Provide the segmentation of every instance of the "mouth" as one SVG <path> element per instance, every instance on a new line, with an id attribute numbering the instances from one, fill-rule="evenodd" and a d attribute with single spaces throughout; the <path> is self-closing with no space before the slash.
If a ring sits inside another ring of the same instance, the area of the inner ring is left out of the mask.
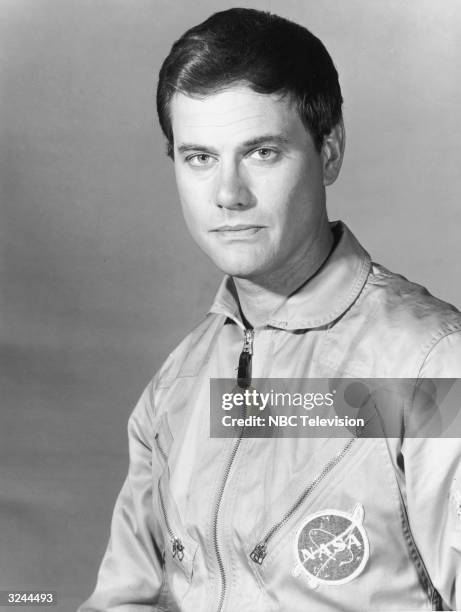
<path id="1" fill-rule="evenodd" d="M 234 225 L 226 225 L 220 226 L 209 231 L 223 237 L 232 238 L 242 238 L 252 236 L 259 232 L 259 231 L 265 227 L 265 226 L 250 224 L 238 224 Z"/>
<path id="2" fill-rule="evenodd" d="M 220 226 L 211 230 L 211 233 L 216 235 L 220 238 L 230 241 L 250 239 L 266 226 L 247 224 L 237 224 L 235 225 L 226 225 Z"/>

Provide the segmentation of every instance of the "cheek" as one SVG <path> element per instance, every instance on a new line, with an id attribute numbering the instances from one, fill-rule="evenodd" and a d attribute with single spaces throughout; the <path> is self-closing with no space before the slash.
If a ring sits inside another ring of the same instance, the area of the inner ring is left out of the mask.
<path id="1" fill-rule="evenodd" d="M 200 216 L 197 211 L 196 207 L 190 205 L 190 203 L 181 198 L 181 203 L 183 216 L 187 226 L 192 235 L 196 236 L 201 227 L 201 223 Z"/>
<path id="2" fill-rule="evenodd" d="M 198 193 L 196 187 L 183 179 L 177 177 L 177 187 L 182 210 L 184 217 L 188 223 L 194 223 L 194 221 L 200 217 L 200 206 L 201 200 L 200 193 Z"/>
<path id="3" fill-rule="evenodd" d="M 190 234 L 203 249 L 208 240 L 208 230 L 210 216 L 206 206 L 201 205 L 202 203 L 201 199 L 195 193 L 191 193 L 189 189 L 182 191 L 178 189 L 179 193 L 183 217 Z"/>
<path id="4" fill-rule="evenodd" d="M 271 222 L 271 226 L 279 233 L 292 232 L 300 229 L 299 224 L 303 225 L 306 220 L 309 216 L 309 212 L 311 205 L 311 194 L 309 193 L 308 184 L 302 175 L 298 176 L 292 174 L 282 177 L 276 181 L 271 181 L 265 186 L 264 193 L 260 193 L 259 201 L 267 203 L 265 207 Z"/>
<path id="5" fill-rule="evenodd" d="M 206 214 L 207 206 L 210 199 L 210 188 L 207 181 L 194 179 L 186 172 L 176 170 L 176 183 L 181 204 L 183 208 L 184 214 L 188 214 L 193 217 Z"/>
<path id="6" fill-rule="evenodd" d="M 321 213 L 324 196 L 322 176 L 318 164 L 312 163 L 306 167 L 300 168 L 297 177 L 293 176 L 291 183 L 287 183 L 287 189 L 286 194 L 288 214 L 288 221 L 290 225 L 301 224 L 308 222 Z"/>

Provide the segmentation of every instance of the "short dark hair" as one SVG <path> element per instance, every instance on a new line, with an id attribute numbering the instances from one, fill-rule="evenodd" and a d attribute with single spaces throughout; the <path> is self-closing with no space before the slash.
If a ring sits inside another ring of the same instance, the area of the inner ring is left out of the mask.
<path id="1" fill-rule="evenodd" d="M 301 120 L 313 138 L 316 148 L 320 151 L 324 138 L 341 119 L 342 96 L 336 69 L 330 56 L 322 42 L 308 30 L 300 25 L 270 13 L 252 9 L 234 8 L 215 13 L 202 23 L 186 31 L 173 45 L 160 70 L 157 92 L 157 110 L 161 127 L 168 141 L 168 155 L 173 158 L 173 137 L 170 110 L 171 100 L 175 93 L 182 93 L 189 96 L 206 96 L 238 83 L 246 84 L 255 92 L 268 94 L 278 92 L 290 95 L 295 102 Z"/>

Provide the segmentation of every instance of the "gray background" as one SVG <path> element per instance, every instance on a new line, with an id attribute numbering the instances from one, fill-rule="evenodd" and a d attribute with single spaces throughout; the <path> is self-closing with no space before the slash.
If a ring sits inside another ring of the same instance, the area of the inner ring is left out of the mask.
<path id="1" fill-rule="evenodd" d="M 61 611 L 71 610 L 91 591 L 108 535 L 112 506 L 126 470 L 126 420 L 140 392 L 168 353 L 206 311 L 221 276 L 191 242 L 183 225 L 175 191 L 172 164 L 164 155 L 164 143 L 156 123 L 154 108 L 155 75 L 174 38 L 214 11 L 234 5 L 230 2 L 151 0 L 0 0 L 0 85 L 1 259 L 0 588 L 57 589 Z M 458 0 L 282 0 L 237 3 L 242 6 L 269 9 L 305 24 L 324 40 L 338 67 L 343 88 L 348 141 L 342 176 L 328 192 L 330 218 L 344 218 L 376 260 L 424 285 L 441 298 L 460 306 L 460 194 L 461 4 Z"/>

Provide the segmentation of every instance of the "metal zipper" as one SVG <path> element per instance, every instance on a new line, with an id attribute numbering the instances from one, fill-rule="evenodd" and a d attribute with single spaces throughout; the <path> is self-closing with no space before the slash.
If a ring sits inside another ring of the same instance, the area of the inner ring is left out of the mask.
<path id="1" fill-rule="evenodd" d="M 254 329 L 244 329 L 244 344 L 239 359 L 237 379 L 237 383 L 240 388 L 246 389 L 251 385 L 252 369 L 253 342 L 254 340 Z"/>
<path id="2" fill-rule="evenodd" d="M 221 612 L 225 597 L 227 586 L 226 577 L 222 557 L 219 548 L 217 535 L 218 519 L 219 511 L 224 492 L 225 486 L 233 463 L 242 439 L 241 435 L 235 443 L 225 471 L 221 487 L 219 491 L 218 498 L 215 508 L 213 523 L 214 546 L 221 578 L 221 592 L 218 605 L 217 612 Z"/>
<path id="3" fill-rule="evenodd" d="M 267 545 L 271 538 L 283 527 L 311 493 L 319 484 L 344 457 L 350 449 L 356 438 L 351 438 L 346 444 L 341 451 L 326 464 L 320 473 L 306 488 L 291 507 L 275 525 L 268 531 L 263 539 L 258 543 L 250 554 L 250 559 L 261 566 L 267 554 Z"/>
<path id="4" fill-rule="evenodd" d="M 178 560 L 182 561 L 184 557 L 184 546 L 180 538 L 175 535 L 173 531 L 167 514 L 165 502 L 161 486 L 159 481 L 159 492 L 160 504 L 164 519 L 170 539 L 172 548 L 172 555 L 173 557 L 177 556 Z M 159 437 L 158 431 L 155 436 L 155 440 L 159 451 L 161 455 L 165 462 L 167 461 L 167 456 L 160 442 Z"/>
<path id="5" fill-rule="evenodd" d="M 213 525 L 214 547 L 221 578 L 221 592 L 218 604 L 217 612 L 221 612 L 224 604 L 227 587 L 226 575 L 222 558 L 218 543 L 218 534 L 217 536 L 219 511 L 228 477 L 242 439 L 244 429 L 242 428 L 241 432 L 234 445 L 224 473 L 224 477 L 219 491 L 213 519 Z M 244 342 L 241 354 L 240 353 L 237 381 L 239 387 L 248 388 L 251 383 L 251 370 L 253 350 L 254 333 L 254 329 L 244 329 Z M 244 414 L 247 408 L 243 406 Z"/>

